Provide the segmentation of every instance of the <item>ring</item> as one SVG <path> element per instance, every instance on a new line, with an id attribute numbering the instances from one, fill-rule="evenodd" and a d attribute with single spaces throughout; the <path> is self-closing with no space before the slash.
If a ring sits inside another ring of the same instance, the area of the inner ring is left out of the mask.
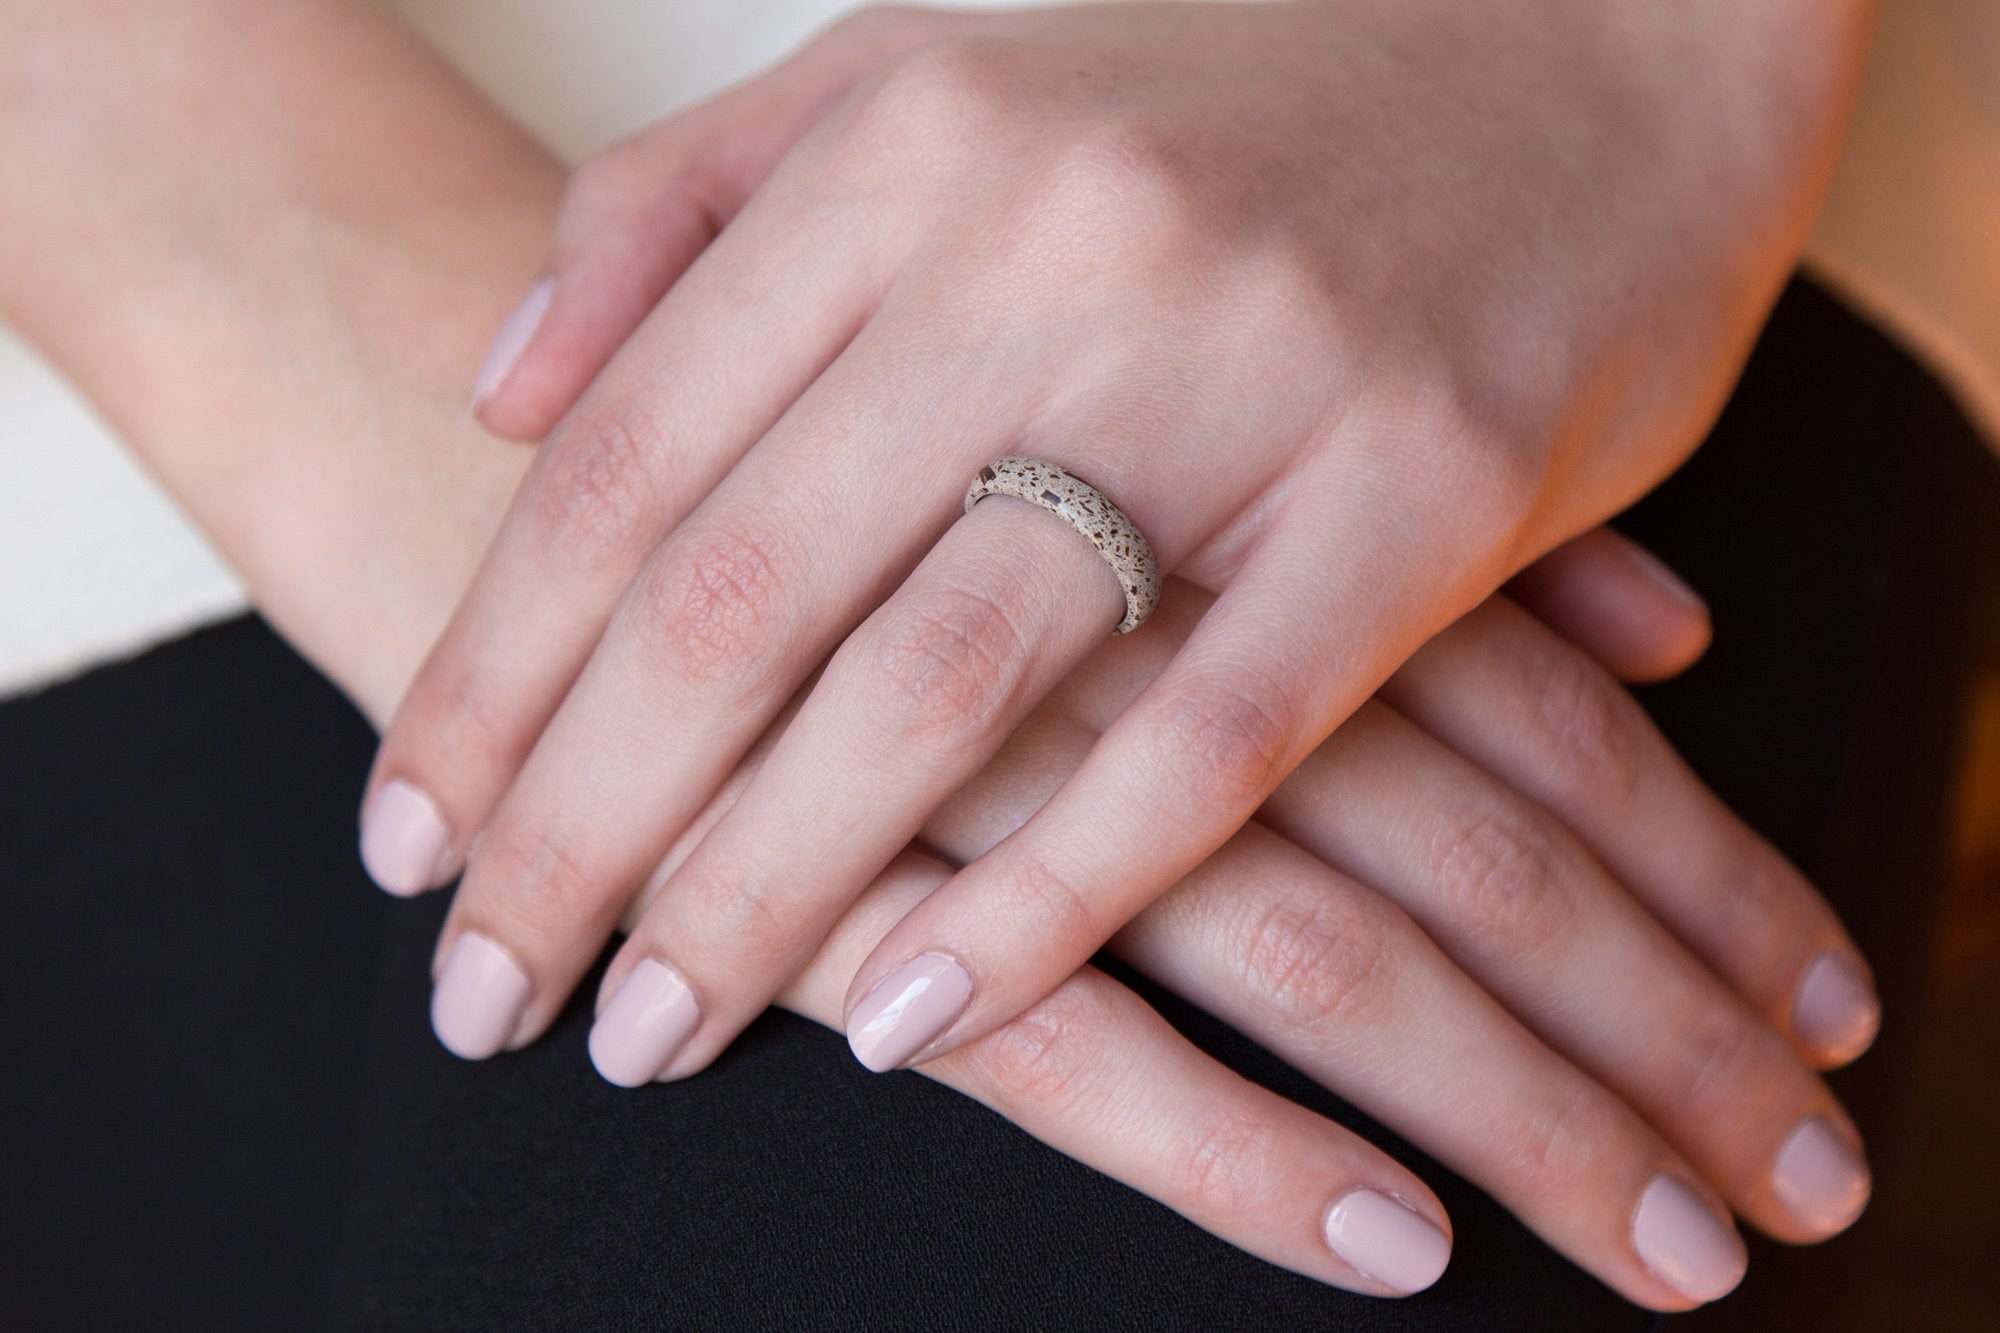
<path id="1" fill-rule="evenodd" d="M 1109 563 L 1125 592 L 1126 612 L 1113 634 L 1127 634 L 1145 621 L 1157 606 L 1161 584 L 1160 570 L 1150 544 L 1129 517 L 1104 494 L 1058 465 L 1034 458 L 1012 456 L 999 458 L 981 469 L 969 488 L 964 503 L 966 513 L 988 495 L 1007 495 L 1033 503 L 1062 518 L 1086 538 Z"/>

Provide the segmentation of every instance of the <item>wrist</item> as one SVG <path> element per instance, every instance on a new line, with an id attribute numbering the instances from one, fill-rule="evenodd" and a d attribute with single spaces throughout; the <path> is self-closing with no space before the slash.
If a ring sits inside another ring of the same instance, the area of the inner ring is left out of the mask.
<path id="1" fill-rule="evenodd" d="M 267 6 L 215 1 L 104 13 L 44 5 L 15 10 L 26 40 L 0 47 L 0 155 L 18 182 L 0 213 L 0 309 L 90 397 L 245 579 L 261 609 L 372 716 L 383 719 L 454 605 L 529 455 L 489 439 L 472 422 L 464 404 L 483 342 L 542 256 L 561 178 L 555 165 L 369 5 Z"/>

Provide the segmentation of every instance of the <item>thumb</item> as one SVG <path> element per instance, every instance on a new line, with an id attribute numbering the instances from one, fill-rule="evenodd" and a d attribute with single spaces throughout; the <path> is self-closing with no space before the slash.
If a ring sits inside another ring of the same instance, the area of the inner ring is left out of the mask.
<path id="1" fill-rule="evenodd" d="M 573 174 L 559 211 L 547 267 L 496 334 L 477 375 L 473 411 L 487 430 L 512 439 L 542 438 L 718 232 L 732 219 L 795 143 L 875 68 L 900 53 L 944 34 L 962 17 L 920 10 L 876 9 L 861 12 L 831 27 L 785 62 L 731 90 L 628 137 L 587 161 Z"/>

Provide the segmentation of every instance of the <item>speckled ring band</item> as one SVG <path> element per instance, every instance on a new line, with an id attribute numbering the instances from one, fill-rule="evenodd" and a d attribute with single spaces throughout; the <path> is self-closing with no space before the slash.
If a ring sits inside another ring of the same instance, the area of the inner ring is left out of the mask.
<path id="1" fill-rule="evenodd" d="M 981 499 L 998 494 L 1019 498 L 1056 514 L 1083 535 L 1109 563 L 1124 589 L 1127 611 L 1113 633 L 1125 634 L 1141 625 L 1157 606 L 1161 583 L 1159 567 L 1150 545 L 1134 523 L 1101 492 L 1054 463 L 1026 457 L 1010 456 L 996 459 L 981 470 L 967 491 L 964 508 L 968 513 Z"/>

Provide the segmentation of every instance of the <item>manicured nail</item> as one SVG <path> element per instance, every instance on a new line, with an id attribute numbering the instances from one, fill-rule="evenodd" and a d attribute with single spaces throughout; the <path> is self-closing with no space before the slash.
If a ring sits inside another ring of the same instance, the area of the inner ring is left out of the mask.
<path id="1" fill-rule="evenodd" d="M 1801 1039 L 1830 1058 L 1845 1061 L 1857 1057 L 1872 1043 L 1880 1024 L 1880 1006 L 1872 988 L 1856 968 L 1836 952 L 1822 953 L 1808 968 L 1799 985 L 1793 1009 L 1794 1030 Z"/>
<path id="2" fill-rule="evenodd" d="M 448 874 L 449 828 L 437 804 L 419 788 L 398 778 L 384 783 L 365 803 L 361 819 L 360 854 L 368 874 L 379 887 L 392 894 L 407 897 L 438 885 Z"/>
<path id="3" fill-rule="evenodd" d="M 1853 1224 L 1866 1205 L 1870 1192 L 1870 1176 L 1864 1161 L 1824 1120 L 1812 1117 L 1803 1121 L 1786 1140 L 1774 1159 L 1771 1181 L 1774 1194 L 1795 1218 L 1821 1236 L 1831 1235 Z"/>
<path id="4" fill-rule="evenodd" d="M 1679 1181 L 1663 1174 L 1655 1177 L 1642 1195 L 1631 1226 L 1635 1251 L 1655 1276 L 1690 1300 L 1705 1302 L 1721 1298 L 1737 1285 L 1747 1269 L 1747 1253 L 1736 1231 Z"/>
<path id="5" fill-rule="evenodd" d="M 940 954 L 925 954 L 913 959 L 879 982 L 854 1009 L 846 1025 L 850 1046 L 857 1059 L 871 1071 L 882 1072 L 898 1068 L 932 1042 L 963 1013 L 972 993 L 972 979 L 956 960 Z"/>
<path id="6" fill-rule="evenodd" d="M 588 1039 L 589 1055 L 596 1069 L 607 1080 L 623 1087 L 636 1087 L 656 1079 L 700 1024 L 700 1009 L 693 992 L 676 970 L 653 958 L 646 958 L 633 968 L 593 1026 Z"/>
<path id="7" fill-rule="evenodd" d="M 1689 607 L 1706 612 L 1707 605 L 1704 599 L 1697 593 L 1668 566 L 1646 548 L 1627 539 L 1623 544 L 1627 559 L 1638 574 L 1668 598 Z"/>
<path id="8" fill-rule="evenodd" d="M 513 1036 L 530 996 L 530 980 L 505 949 L 485 936 L 469 930 L 461 933 L 449 952 L 435 984 L 431 1004 L 432 1027 L 440 1042 L 454 1054 L 469 1060 L 483 1060 L 501 1051 Z"/>
<path id="9" fill-rule="evenodd" d="M 475 410 L 500 387 L 513 370 L 521 355 L 534 336 L 549 307 L 554 289 L 554 279 L 544 276 L 535 282 L 503 323 L 491 342 L 478 370 L 472 400 Z"/>
<path id="10" fill-rule="evenodd" d="M 1406 1295 L 1428 1288 L 1444 1273 L 1452 1249 L 1445 1235 L 1404 1203 L 1371 1190 L 1358 1189 L 1340 1198 L 1328 1212 L 1324 1226 L 1327 1243 L 1333 1251 L 1359 1273 Z"/>

